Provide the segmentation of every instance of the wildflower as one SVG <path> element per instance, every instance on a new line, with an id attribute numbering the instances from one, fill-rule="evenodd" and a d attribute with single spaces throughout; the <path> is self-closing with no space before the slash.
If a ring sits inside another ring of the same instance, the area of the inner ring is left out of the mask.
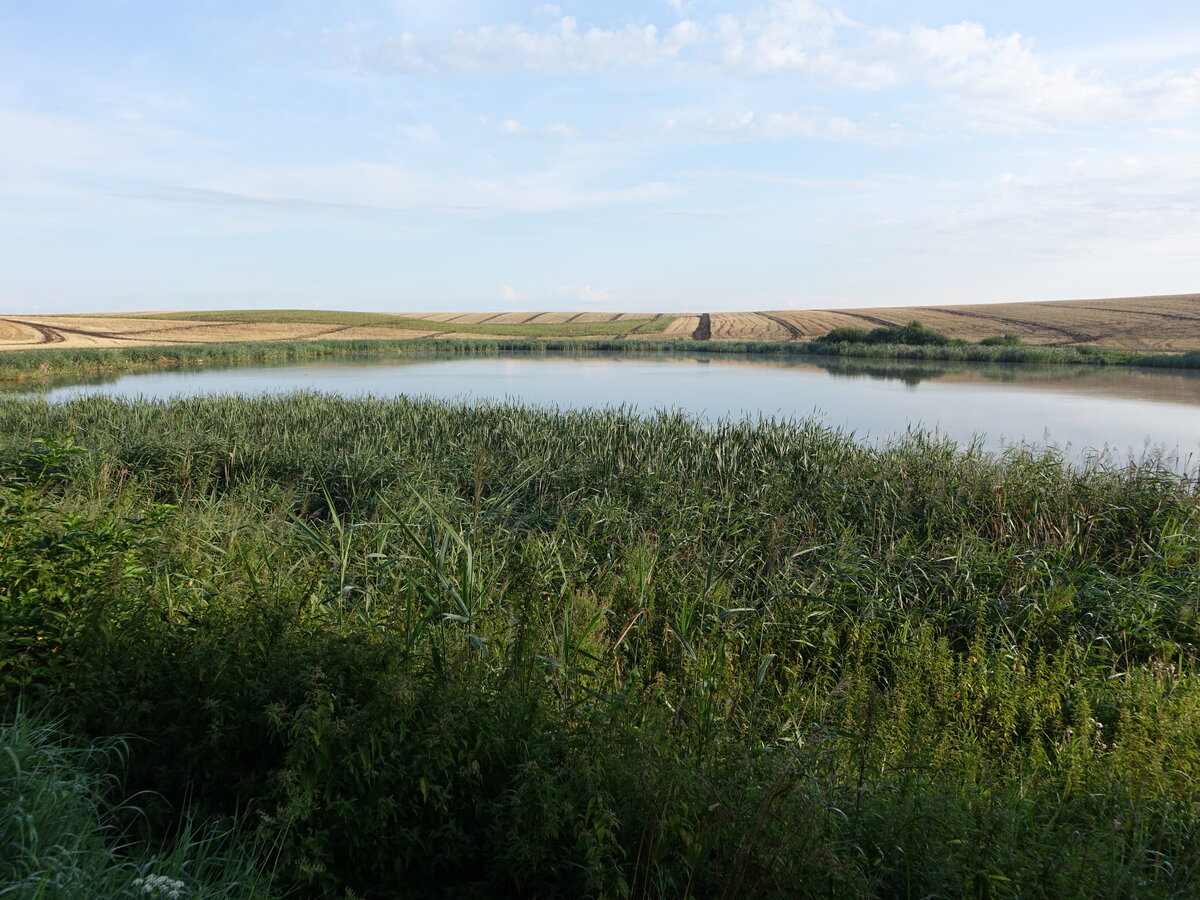
<path id="1" fill-rule="evenodd" d="M 1152 671 L 1155 676 L 1162 680 L 1168 680 L 1174 678 L 1176 672 L 1176 668 L 1174 664 L 1158 661 L 1154 661 L 1152 665 Z"/>
<path id="2" fill-rule="evenodd" d="M 134 880 L 133 886 L 140 889 L 143 895 L 152 898 L 164 898 L 164 900 L 184 900 L 189 894 L 185 882 L 162 875 L 150 875 L 138 877 Z"/>

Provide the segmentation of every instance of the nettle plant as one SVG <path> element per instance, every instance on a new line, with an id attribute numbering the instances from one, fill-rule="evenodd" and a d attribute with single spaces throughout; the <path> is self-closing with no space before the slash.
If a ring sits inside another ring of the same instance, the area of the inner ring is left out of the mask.
<path id="1" fill-rule="evenodd" d="M 120 621 L 134 613 L 134 586 L 145 572 L 141 561 L 148 546 L 156 541 L 156 529 L 171 508 L 160 504 L 136 519 L 108 512 L 92 517 L 67 510 L 55 502 L 70 479 L 73 460 L 88 452 L 71 438 L 34 440 L 32 450 L 0 467 L 0 684 L 5 693 L 16 691 L 42 692 L 57 685 L 69 660 L 109 644 Z"/>

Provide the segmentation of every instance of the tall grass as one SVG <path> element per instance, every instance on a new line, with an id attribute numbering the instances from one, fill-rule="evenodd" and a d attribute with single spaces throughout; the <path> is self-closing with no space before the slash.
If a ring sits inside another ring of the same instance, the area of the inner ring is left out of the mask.
<path id="1" fill-rule="evenodd" d="M 5 599 L 0 685 L 59 710 L 79 735 L 130 734 L 132 784 L 205 814 L 248 813 L 294 888 L 321 896 L 739 897 L 744 896 L 1194 896 L 1200 886 L 1197 791 L 1200 768 L 1200 505 L 1195 482 L 1154 466 L 1071 468 L 1054 454 L 1017 449 L 998 457 L 916 432 L 885 448 L 864 447 L 816 422 L 753 421 L 706 426 L 684 416 L 299 396 L 132 403 L 96 398 L 60 405 L 25 399 L 0 403 L 0 465 L 6 514 L 0 518 L 0 595 Z M 166 810 L 148 810 L 149 827 L 166 828 Z"/>
<path id="2" fill-rule="evenodd" d="M 23 710 L 0 726 L 0 839 L 5 850 L 0 855 L 0 895 L 25 900 L 75 900 L 79 898 L 263 898 L 271 896 L 268 878 L 256 871 L 250 859 L 231 845 L 229 834 L 199 834 L 188 824 L 158 851 L 130 839 L 139 811 L 134 802 L 113 803 L 128 746 L 118 742 L 87 746 L 71 746 L 52 728 L 36 722 Z"/>
<path id="3" fill-rule="evenodd" d="M 1128 351 L 1082 347 L 990 346 L 971 345 L 926 346 L 810 342 L 682 341 L 606 339 L 582 340 L 547 338 L 500 338 L 486 339 L 330 340 L 151 346 L 125 348 L 33 349 L 0 354 L 0 383 L 149 370 L 164 368 L 370 355 L 385 356 L 419 356 L 429 354 L 578 353 L 602 352 L 639 354 L 652 353 L 759 355 L 803 358 L 807 357 L 1060 365 L 1122 365 L 1185 368 L 1200 368 L 1200 354 L 1134 354 Z"/>

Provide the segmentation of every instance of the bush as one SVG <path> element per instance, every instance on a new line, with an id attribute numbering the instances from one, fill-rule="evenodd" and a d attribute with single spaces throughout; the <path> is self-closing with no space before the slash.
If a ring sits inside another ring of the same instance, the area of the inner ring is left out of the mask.
<path id="1" fill-rule="evenodd" d="M 1011 333 L 987 337 L 977 342 L 982 346 L 992 346 L 1011 347 L 1024 346 L 1024 343 L 1020 337 Z"/>
<path id="2" fill-rule="evenodd" d="M 916 346 L 944 346 L 953 343 L 948 336 L 922 325 L 919 320 L 914 320 L 902 327 L 895 326 L 878 328 L 868 331 L 860 328 L 848 327 L 836 328 L 815 340 L 822 343 L 849 343 L 886 344 Z"/>

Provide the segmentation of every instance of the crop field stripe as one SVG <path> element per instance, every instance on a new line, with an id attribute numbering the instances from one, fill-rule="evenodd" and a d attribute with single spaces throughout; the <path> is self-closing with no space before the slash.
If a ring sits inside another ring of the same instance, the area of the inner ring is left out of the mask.
<path id="1" fill-rule="evenodd" d="M 73 334 L 88 337 L 97 337 L 114 340 L 137 340 L 137 338 L 131 338 L 119 333 L 91 331 L 58 325 L 50 326 L 41 326 L 34 323 L 26 322 L 22 323 L 38 330 L 44 334 L 46 330 L 57 332 L 57 342 L 63 341 L 62 333 Z M 15 319 L 11 321 L 21 321 Z"/>
<path id="2" fill-rule="evenodd" d="M 708 341 L 712 338 L 711 315 L 707 313 L 702 313 L 699 318 L 699 321 L 691 336 L 692 340 L 697 341 Z"/>
<path id="3" fill-rule="evenodd" d="M 1023 326 L 1030 329 L 1052 331 L 1068 338 L 1072 341 L 1082 343 L 1088 340 L 1088 335 L 1060 326 L 1040 323 L 1035 321 L 1025 320 L 1007 316 L 974 313 L 943 307 L 927 307 L 931 311 L 971 319 L 987 319 L 1003 324 Z"/>
<path id="4" fill-rule="evenodd" d="M 766 312 L 760 312 L 758 315 L 782 326 L 787 331 L 790 340 L 800 340 L 805 336 L 805 332 L 795 325 L 780 317 Z"/>
<path id="5" fill-rule="evenodd" d="M 354 326 L 346 325 L 344 326 L 338 326 L 325 331 L 319 332 L 311 336 L 313 338 L 323 338 L 333 334 L 338 334 L 359 326 Z"/>
<path id="6" fill-rule="evenodd" d="M 845 310 L 835 310 L 838 314 L 852 317 L 861 320 L 866 321 L 877 326 L 891 328 L 897 326 L 897 322 L 888 320 L 877 316 Z"/>
<path id="7" fill-rule="evenodd" d="M 1170 320 L 1200 323 L 1200 316 L 1192 316 L 1176 313 L 1171 313 L 1159 311 L 1153 311 L 1129 308 L 1082 306 L 1075 306 L 1071 308 L 1089 310 L 1101 312 L 1109 312 L 1115 315 L 1134 315 L 1163 318 Z"/>
<path id="8" fill-rule="evenodd" d="M 150 328 L 137 331 L 131 331 L 121 333 L 127 335 L 154 334 L 169 331 L 185 331 L 199 329 L 212 329 L 236 327 L 244 323 L 228 322 L 206 322 L 186 325 L 171 325 L 160 328 Z"/>
<path id="9" fill-rule="evenodd" d="M 16 319 L 9 319 L 10 322 L 32 329 L 40 335 L 42 339 L 34 345 L 48 344 L 64 342 L 65 338 L 59 333 L 47 326 L 35 323 L 24 322 Z"/>

